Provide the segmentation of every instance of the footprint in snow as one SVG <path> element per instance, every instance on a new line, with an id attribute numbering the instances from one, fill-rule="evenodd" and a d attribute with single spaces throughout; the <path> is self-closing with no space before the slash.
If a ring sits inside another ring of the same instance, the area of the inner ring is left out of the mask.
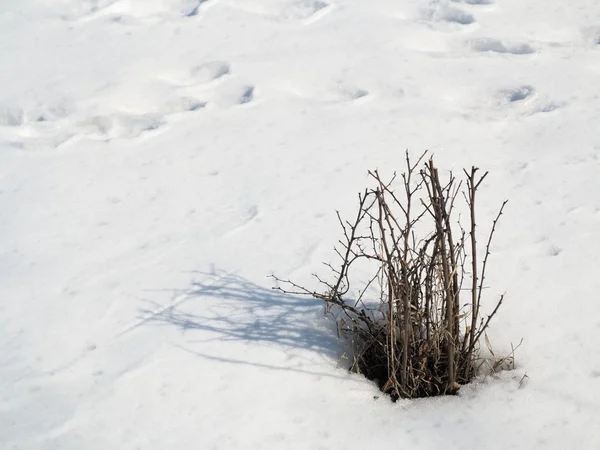
<path id="1" fill-rule="evenodd" d="M 542 113 L 550 113 L 566 105 L 566 102 L 554 101 L 537 94 L 536 89 L 530 85 L 522 85 L 511 88 L 499 90 L 492 94 L 492 105 L 500 108 L 505 114 L 508 110 L 505 108 L 510 108 L 520 116 L 530 116 Z"/>
<path id="2" fill-rule="evenodd" d="M 261 16 L 268 20 L 279 22 L 308 24 L 316 21 L 324 16 L 332 9 L 332 5 L 326 0 L 264 0 L 260 2 L 251 2 L 239 0 L 230 5 L 239 10 L 244 12 Z"/>
<path id="3" fill-rule="evenodd" d="M 180 97 L 172 100 L 166 103 L 163 108 L 163 111 L 165 115 L 181 113 L 198 111 L 206 106 L 206 102 L 197 99 L 192 97 Z"/>
<path id="4" fill-rule="evenodd" d="M 478 52 L 484 52 L 504 54 L 522 55 L 526 55 L 535 53 L 535 49 L 530 45 L 526 43 L 505 41 L 493 38 L 477 38 L 467 41 L 471 49 Z"/>
<path id="5" fill-rule="evenodd" d="M 0 129 L 4 128 L 11 147 L 32 150 L 42 150 L 56 147 L 69 140 L 74 135 L 70 121 L 71 116 L 76 106 L 65 99 L 54 99 L 47 103 L 43 103 L 33 100 L 21 99 L 19 102 L 0 104 Z"/>
<path id="6" fill-rule="evenodd" d="M 194 17 L 198 15 L 202 6 L 208 1 L 205 0 L 121 0 L 123 12 L 126 16 L 130 16 L 137 19 L 155 18 L 160 19 L 165 16 L 170 17 Z"/>
<path id="7" fill-rule="evenodd" d="M 88 21 L 100 18 L 106 17 L 111 19 L 118 23 L 125 24 L 141 20 L 161 21 L 167 18 L 187 18 L 199 15 L 201 8 L 208 0 L 88 0 L 83 2 L 80 6 L 64 16 L 66 20 Z"/>
<path id="8" fill-rule="evenodd" d="M 252 85 L 240 84 L 236 82 L 226 84 L 211 92 L 208 99 L 208 103 L 214 106 L 227 108 L 237 106 L 244 106 L 252 103 L 256 100 L 257 92 L 256 87 Z"/>
<path id="9" fill-rule="evenodd" d="M 79 124 L 79 131 L 84 135 L 104 141 L 109 141 L 115 139 L 130 139 L 139 137 L 146 133 L 157 130 L 165 124 L 164 119 L 160 116 L 148 114 L 134 115 L 118 113 L 104 116 L 97 116 L 90 119 Z"/>
<path id="10" fill-rule="evenodd" d="M 38 124 L 56 122 L 69 117 L 75 108 L 73 104 L 71 104 L 65 100 L 60 100 L 53 103 L 42 103 L 35 101 L 8 104 L 0 105 L 0 126 L 15 127 Z"/>
<path id="11" fill-rule="evenodd" d="M 285 87 L 286 91 L 300 98 L 321 103 L 330 104 L 340 104 L 351 103 L 364 100 L 370 96 L 370 93 L 367 89 L 351 84 L 342 83 L 334 86 L 324 86 L 316 89 L 312 86 L 308 89 L 304 87 L 290 86 Z"/>
<path id="12" fill-rule="evenodd" d="M 86 21 L 109 14 L 112 6 L 119 3 L 119 0 L 83 0 L 76 2 L 72 2 L 72 5 L 63 7 L 60 16 L 64 21 Z"/>
<path id="13" fill-rule="evenodd" d="M 449 8 L 443 8 L 437 11 L 433 15 L 434 20 L 446 22 L 451 24 L 466 25 L 475 24 L 475 19 L 473 15 L 467 12 L 461 10 L 457 8 L 447 7 Z"/>
<path id="14" fill-rule="evenodd" d="M 523 85 L 521 86 L 509 89 L 501 90 L 498 95 L 503 103 L 511 103 L 520 102 L 529 98 L 535 93 L 535 89 L 531 86 L 527 85 Z"/>
<path id="15" fill-rule="evenodd" d="M 452 2 L 457 3 L 461 3 L 471 5 L 488 5 L 493 4 L 497 1 L 495 0 L 451 0 Z"/>
<path id="16" fill-rule="evenodd" d="M 231 69 L 230 64 L 224 61 L 208 61 L 192 67 L 187 70 L 168 73 L 163 74 L 161 78 L 179 87 L 187 87 L 208 84 L 221 78 L 231 73 Z"/>
<path id="17" fill-rule="evenodd" d="M 547 255 L 550 256 L 557 256 L 561 254 L 563 249 L 555 245 L 551 245 L 547 250 Z"/>
<path id="18" fill-rule="evenodd" d="M 290 3 L 285 7 L 283 9 L 279 15 L 281 19 L 288 20 L 294 20 L 303 21 L 305 24 L 314 22 L 324 16 L 332 6 L 330 4 L 322 0 L 302 0 Z"/>
<path id="19" fill-rule="evenodd" d="M 197 0 L 189 5 L 187 9 L 181 14 L 186 17 L 194 17 L 198 15 L 200 11 L 201 6 L 207 2 L 209 0 Z"/>
<path id="20" fill-rule="evenodd" d="M 254 98 L 254 90 L 255 90 L 254 86 L 244 86 L 241 90 L 237 103 L 240 105 L 250 103 Z"/>
<path id="21" fill-rule="evenodd" d="M 543 103 L 537 106 L 533 112 L 532 113 L 532 114 L 541 113 L 550 113 L 560 109 L 567 105 L 567 103 L 565 102 L 555 102 L 551 101 L 549 102 Z"/>
<path id="22" fill-rule="evenodd" d="M 369 91 L 363 88 L 357 86 L 349 85 L 344 84 L 337 87 L 331 94 L 331 99 L 335 102 L 344 103 L 348 102 L 352 102 L 363 99 L 369 96 Z"/>

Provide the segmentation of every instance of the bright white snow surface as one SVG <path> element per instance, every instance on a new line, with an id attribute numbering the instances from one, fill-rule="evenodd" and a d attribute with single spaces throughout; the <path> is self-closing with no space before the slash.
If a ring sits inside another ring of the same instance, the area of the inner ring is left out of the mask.
<path id="1" fill-rule="evenodd" d="M 0 8 L 0 445 L 2 449 L 108 450 L 117 449 L 474 449 L 600 449 L 600 316 L 598 309 L 600 282 L 600 3 L 596 0 L 252 0 L 2 0 Z M 346 371 L 340 343 L 315 300 L 285 296 L 271 290 L 270 273 L 311 285 L 310 272 L 322 272 L 340 232 L 334 210 L 352 214 L 358 192 L 368 185 L 367 169 L 377 168 L 389 174 L 402 168 L 404 150 L 432 150 L 440 168 L 457 170 L 474 165 L 490 171 L 479 205 L 481 231 L 486 231 L 503 198 L 511 199 L 494 244 L 486 292 L 487 312 L 504 290 L 507 298 L 489 333 L 496 352 L 504 353 L 524 338 L 516 355 L 517 369 L 464 387 L 459 396 L 392 403 L 370 382 Z"/>

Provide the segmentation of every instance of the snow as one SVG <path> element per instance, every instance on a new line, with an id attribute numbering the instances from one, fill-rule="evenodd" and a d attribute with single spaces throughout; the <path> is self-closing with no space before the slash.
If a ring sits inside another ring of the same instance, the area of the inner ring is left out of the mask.
<path id="1" fill-rule="evenodd" d="M 599 289 L 600 163 L 600 4 L 594 1 L 520 0 L 374 0 L 366 3 L 353 0 L 4 0 L 0 5 L 0 323 L 0 447 L 8 449 L 355 449 L 378 448 L 595 449 L 600 447 L 600 353 L 595 349 L 600 333 L 597 297 Z M 504 197 L 511 199 L 498 231 L 489 270 L 487 308 L 506 290 L 506 300 L 489 334 L 497 354 L 524 340 L 516 355 L 517 368 L 462 388 L 459 396 L 391 403 L 372 383 L 345 370 L 344 349 L 316 301 L 282 295 L 271 289 L 270 273 L 309 285 L 311 272 L 323 272 L 339 233 L 335 210 L 351 214 L 369 169 L 400 170 L 405 148 L 417 153 L 430 148 L 441 168 L 457 170 L 474 165 L 490 171 L 480 202 L 481 223 L 490 223 Z"/>

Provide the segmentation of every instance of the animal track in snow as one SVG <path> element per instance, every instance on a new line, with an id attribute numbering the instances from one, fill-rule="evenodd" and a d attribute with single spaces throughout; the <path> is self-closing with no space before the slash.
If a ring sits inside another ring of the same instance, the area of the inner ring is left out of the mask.
<path id="1" fill-rule="evenodd" d="M 88 0 L 76 8 L 73 13 L 64 17 L 65 19 L 87 21 L 102 17 L 111 17 L 117 22 L 126 24 L 131 20 L 136 20 L 159 19 L 166 17 L 177 17 L 184 18 L 193 17 L 198 15 L 202 6 L 208 0 Z"/>
<path id="2" fill-rule="evenodd" d="M 197 111 L 205 107 L 207 103 L 192 97 L 179 97 L 166 102 L 153 113 L 131 113 L 119 111 L 113 111 L 91 116 L 76 123 L 72 128 L 72 136 L 85 137 L 105 141 L 110 141 L 116 139 L 133 139 L 159 132 L 168 124 L 168 120 L 171 115 Z"/>
<path id="3" fill-rule="evenodd" d="M 516 117 L 526 117 L 535 115 L 541 113 L 549 113 L 558 109 L 565 105 L 565 102 L 558 101 L 554 101 L 542 95 L 539 95 L 533 86 L 524 84 L 519 86 L 498 90 L 492 93 L 489 98 L 488 107 L 490 107 L 503 117 L 507 115 Z"/>
<path id="4" fill-rule="evenodd" d="M 443 8 L 434 15 L 435 19 L 443 21 L 450 23 L 455 23 L 461 25 L 469 25 L 475 23 L 475 19 L 473 15 L 469 13 L 456 8 Z"/>
<path id="5" fill-rule="evenodd" d="M 508 103 L 512 103 L 522 101 L 530 97 L 534 94 L 535 90 L 532 86 L 527 85 L 523 85 L 515 88 L 500 91 L 500 95 L 503 100 Z"/>
<path id="6" fill-rule="evenodd" d="M 180 89 L 180 94 L 184 94 L 180 99 L 170 102 L 169 110 L 176 109 L 180 112 L 196 110 L 211 104 L 224 107 L 247 104 L 255 100 L 256 94 L 256 89 L 254 85 L 240 82 L 236 77 L 228 78 L 222 82 L 215 83 L 231 73 L 231 69 L 229 63 L 222 61 L 210 61 L 195 66 L 186 71 L 163 74 L 160 78 L 171 84 L 171 88 Z M 181 105 L 177 103 L 186 99 L 187 105 Z M 197 99 L 198 94 L 203 100 Z"/>
<path id="7" fill-rule="evenodd" d="M 357 100 L 368 96 L 370 92 L 365 89 L 360 88 L 356 87 L 345 87 L 343 86 L 339 88 L 340 90 L 341 97 L 343 100 L 350 101 Z"/>
<path id="8" fill-rule="evenodd" d="M 478 38 L 467 41 L 472 49 L 479 52 L 488 52 L 504 54 L 525 55 L 535 53 L 535 49 L 526 43 L 501 41 L 501 40 L 493 38 Z"/>
<path id="9" fill-rule="evenodd" d="M 327 12 L 330 7 L 330 4 L 322 0 L 302 0 L 291 3 L 284 7 L 280 15 L 282 19 L 307 21 L 311 22 L 320 18 Z"/>
<path id="10" fill-rule="evenodd" d="M 180 87 L 192 86 L 210 83 L 223 77 L 231 72 L 230 66 L 227 62 L 221 61 L 208 61 L 193 67 L 186 71 L 182 71 L 164 74 L 162 78 L 167 81 Z"/>
<path id="11" fill-rule="evenodd" d="M 71 5 L 68 4 L 63 6 L 63 12 L 60 17 L 64 20 L 87 20 L 104 15 L 111 10 L 109 8 L 120 0 L 71 0 Z"/>
<path id="12" fill-rule="evenodd" d="M 350 102 L 365 98 L 369 95 L 369 91 L 363 88 L 352 85 L 342 84 L 335 88 L 329 93 L 324 95 L 324 99 L 329 101 L 341 103 Z"/>
<path id="13" fill-rule="evenodd" d="M 243 104 L 249 103 L 253 100 L 254 96 L 254 86 L 244 86 L 242 89 L 241 95 L 239 96 L 237 104 Z"/>
<path id="14" fill-rule="evenodd" d="M 242 105 L 250 104 L 256 100 L 257 93 L 256 86 L 249 84 L 245 84 L 235 80 L 229 82 L 219 86 L 219 88 L 204 92 L 205 97 L 208 105 L 215 107 L 226 108 Z"/>
<path id="15" fill-rule="evenodd" d="M 261 2 L 249 2 L 242 0 L 238 0 L 230 5 L 242 11 L 262 16 L 267 19 L 279 22 L 285 22 L 309 24 L 319 19 L 328 13 L 332 9 L 332 5 L 325 0 L 265 0 Z"/>
<path id="16" fill-rule="evenodd" d="M 547 248 L 547 255 L 550 256 L 557 256 L 561 254 L 563 249 L 555 245 L 551 245 L 551 246 Z"/>
<path id="17" fill-rule="evenodd" d="M 126 3 L 128 7 L 125 13 L 136 18 L 142 18 L 166 16 L 185 17 L 193 17 L 198 15 L 200 8 L 207 0 L 130 0 Z"/>
<path id="18" fill-rule="evenodd" d="M 292 87 L 285 90 L 301 98 L 313 101 L 324 103 L 339 104 L 348 103 L 361 100 L 369 96 L 370 92 L 366 89 L 354 85 L 346 84 L 340 84 L 333 86 L 314 89 L 312 86 L 308 89 Z"/>
<path id="19" fill-rule="evenodd" d="M 23 126 L 29 124 L 49 122 L 55 122 L 68 117 L 72 113 L 73 106 L 64 100 L 59 100 L 58 102 L 46 104 L 34 101 L 21 103 L 21 102 L 0 105 L 0 126 L 7 126 L 14 127 Z"/>
<path id="20" fill-rule="evenodd" d="M 100 116 L 95 116 L 79 124 L 79 130 L 82 134 L 92 138 L 108 141 L 113 139 L 124 138 L 128 139 L 140 137 L 142 134 L 156 130 L 165 124 L 163 117 L 157 115 L 145 114 L 121 114 L 123 113 Z"/>
<path id="21" fill-rule="evenodd" d="M 151 79 L 146 83 L 129 82 L 126 76 L 122 83 L 102 86 L 84 102 L 76 104 L 60 97 L 50 98 L 48 102 L 43 103 L 34 98 L 11 101 L 6 100 L 0 104 L 0 139 L 17 148 L 38 150 L 53 148 L 82 139 L 109 141 L 117 139 L 134 139 L 140 137 L 150 137 L 163 130 L 169 122 L 182 120 L 189 113 L 201 110 L 210 103 L 220 107 L 230 107 L 255 102 L 256 90 L 254 85 L 233 78 L 224 83 L 213 83 L 231 72 L 229 64 L 223 61 L 209 61 L 196 65 L 185 71 L 167 73 L 162 80 Z"/>
<path id="22" fill-rule="evenodd" d="M 187 112 L 191 112 L 199 110 L 206 106 L 206 102 L 197 99 L 192 97 L 180 97 L 167 102 L 164 106 L 163 110 L 165 114 L 174 114 Z"/>
<path id="23" fill-rule="evenodd" d="M 191 4 L 190 6 L 183 15 L 186 17 L 193 17 L 198 15 L 200 10 L 200 7 L 209 0 L 198 0 L 194 3 L 196 4 Z"/>
<path id="24" fill-rule="evenodd" d="M 230 73 L 230 67 L 228 63 L 219 61 L 214 61 L 201 64 L 191 69 L 191 74 L 196 83 L 207 83 L 213 81 L 222 77 Z"/>
<path id="25" fill-rule="evenodd" d="M 62 98 L 54 98 L 47 102 L 41 102 L 37 100 L 24 98 L 16 101 L 8 101 L 0 105 L 0 130 L 14 148 L 41 149 L 56 146 L 69 139 L 73 136 L 70 124 L 70 119 L 75 109 L 74 104 L 66 99 Z"/>
<path id="26" fill-rule="evenodd" d="M 444 24 L 451 26 L 450 31 L 460 29 L 465 26 L 471 25 L 475 23 L 475 17 L 470 13 L 461 9 L 448 5 L 448 2 L 430 1 L 429 6 L 422 10 L 421 13 L 422 18 L 427 22 L 432 22 L 440 25 Z"/>
<path id="27" fill-rule="evenodd" d="M 560 108 L 565 105 L 563 103 L 549 102 L 547 102 L 537 107 L 534 113 L 549 113 L 554 111 Z"/>
<path id="28" fill-rule="evenodd" d="M 452 2 L 473 5 L 488 5 L 493 4 L 497 1 L 495 0 L 451 0 Z"/>

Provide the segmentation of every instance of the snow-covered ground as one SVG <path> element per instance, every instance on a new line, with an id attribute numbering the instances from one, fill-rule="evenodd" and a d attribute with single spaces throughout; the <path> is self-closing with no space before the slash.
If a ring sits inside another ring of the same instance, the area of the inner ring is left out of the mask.
<path id="1" fill-rule="evenodd" d="M 511 449 L 600 449 L 600 316 L 598 309 L 600 254 L 600 5 L 597 0 L 206 0 L 2 0 L 0 14 L 0 448 L 80 450 L 247 449 Z M 504 290 L 508 294 L 489 336 L 498 354 L 525 339 L 516 355 L 517 369 L 463 388 L 457 397 L 390 403 L 369 381 L 345 371 L 342 348 L 316 301 L 277 294 L 267 276 L 272 273 L 307 283 L 330 257 L 339 232 L 334 210 L 353 211 L 357 193 L 368 184 L 367 169 L 401 170 L 404 150 L 433 150 L 439 167 L 456 170 L 474 165 L 490 171 L 479 208 L 481 224 L 492 219 L 502 199 L 511 199 L 498 231 L 489 270 L 488 308 Z"/>

